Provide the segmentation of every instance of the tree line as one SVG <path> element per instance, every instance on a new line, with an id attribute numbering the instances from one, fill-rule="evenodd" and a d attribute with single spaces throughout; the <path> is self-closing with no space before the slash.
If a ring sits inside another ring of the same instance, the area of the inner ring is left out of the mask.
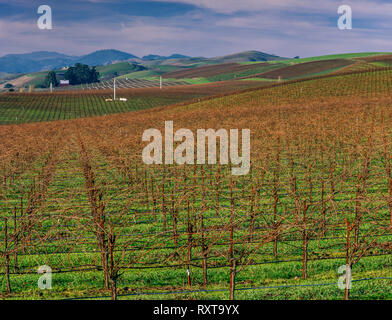
<path id="1" fill-rule="evenodd" d="M 64 75 L 64 78 L 69 81 L 71 85 L 87 84 L 92 83 L 99 82 L 99 78 L 100 74 L 96 69 L 96 67 L 91 67 L 91 68 L 87 65 L 79 63 L 76 63 L 75 66 L 68 68 Z M 47 75 L 44 81 L 44 86 L 48 88 L 52 82 L 54 87 L 58 86 L 60 83 L 58 79 L 57 80 L 57 75 L 55 71 L 50 71 Z"/>

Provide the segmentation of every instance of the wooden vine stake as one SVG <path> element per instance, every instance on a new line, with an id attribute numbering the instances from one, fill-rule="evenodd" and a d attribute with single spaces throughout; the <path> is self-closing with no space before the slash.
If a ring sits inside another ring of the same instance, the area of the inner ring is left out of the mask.
<path id="1" fill-rule="evenodd" d="M 5 218 L 4 225 L 4 234 L 5 248 L 4 252 L 5 258 L 5 274 L 6 280 L 7 294 L 10 294 L 12 290 L 11 291 L 10 278 L 10 260 L 8 246 L 8 220 L 9 219 Z"/>
<path id="2" fill-rule="evenodd" d="M 233 187 L 233 183 L 232 178 L 230 184 L 231 203 L 230 224 L 230 246 L 229 251 L 230 273 L 230 300 L 234 300 L 235 298 L 235 288 L 236 266 L 236 261 L 234 257 L 234 208 Z"/>
<path id="3" fill-rule="evenodd" d="M 356 224 L 354 223 L 352 224 L 351 225 L 345 217 L 346 231 L 347 229 L 346 240 L 346 267 L 347 265 L 350 269 L 351 268 L 350 255 L 350 234 L 351 232 L 354 228 Z M 345 300 L 349 300 L 349 295 L 350 291 L 349 286 L 350 280 L 346 278 L 345 289 Z"/>

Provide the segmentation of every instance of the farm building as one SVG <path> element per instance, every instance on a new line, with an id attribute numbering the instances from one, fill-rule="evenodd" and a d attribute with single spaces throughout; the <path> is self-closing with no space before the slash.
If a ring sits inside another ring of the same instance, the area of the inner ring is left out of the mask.
<path id="1" fill-rule="evenodd" d="M 69 80 L 60 80 L 60 87 L 63 87 L 70 86 L 70 84 Z"/>

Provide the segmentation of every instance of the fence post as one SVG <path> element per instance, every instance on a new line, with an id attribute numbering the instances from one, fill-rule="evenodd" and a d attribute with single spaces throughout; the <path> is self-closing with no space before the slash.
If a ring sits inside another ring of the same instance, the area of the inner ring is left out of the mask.
<path id="1" fill-rule="evenodd" d="M 187 201 L 187 221 L 188 227 L 187 225 L 188 237 L 188 259 L 187 278 L 188 286 L 191 287 L 191 283 L 190 266 L 192 259 L 192 228 L 190 220 L 190 207 L 189 198 Z"/>
<path id="2" fill-rule="evenodd" d="M 18 252 L 19 238 L 19 234 L 17 222 L 17 214 L 16 209 L 15 207 L 14 214 L 14 245 L 15 249 L 14 254 L 14 270 L 18 270 Z"/>
<path id="3" fill-rule="evenodd" d="M 9 219 L 5 218 L 4 232 L 5 250 L 4 252 L 5 256 L 5 273 L 6 279 L 7 293 L 10 294 L 11 292 L 10 278 L 9 271 L 10 261 L 8 247 L 8 220 Z"/>
<path id="4" fill-rule="evenodd" d="M 235 286 L 236 268 L 236 260 L 234 259 L 233 258 L 231 262 L 230 275 L 230 300 L 235 300 Z"/>

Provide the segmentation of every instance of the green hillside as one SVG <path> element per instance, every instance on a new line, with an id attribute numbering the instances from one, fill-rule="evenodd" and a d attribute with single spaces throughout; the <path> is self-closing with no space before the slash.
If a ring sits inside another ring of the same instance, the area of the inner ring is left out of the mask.
<path id="1" fill-rule="evenodd" d="M 103 79 L 111 78 L 131 73 L 136 72 L 147 70 L 147 68 L 141 65 L 125 62 L 120 62 L 122 63 L 111 64 L 113 65 L 101 66 L 97 67 L 97 70 L 100 74 Z"/>
<path id="2" fill-rule="evenodd" d="M 310 57 L 295 59 L 296 58 L 290 59 L 286 59 L 278 62 L 281 63 L 287 64 L 289 65 L 293 63 L 301 63 L 315 61 L 329 60 L 340 59 L 351 59 L 360 58 L 383 55 L 392 54 L 391 52 L 365 52 L 361 53 L 356 53 L 336 54 L 320 56 Z M 258 62 L 241 62 L 244 64 L 251 64 L 256 63 Z M 277 63 L 273 61 L 269 63 Z"/>
<path id="3" fill-rule="evenodd" d="M 392 66 L 390 60 L 382 57 L 392 55 L 392 53 L 378 52 L 346 53 L 294 59 L 281 58 L 275 55 L 271 55 L 256 51 L 247 51 L 240 53 L 212 58 L 183 58 L 164 60 L 132 62 L 122 62 L 96 67 L 103 81 L 111 80 L 115 77 L 133 79 L 150 80 L 162 76 L 168 80 L 172 79 L 183 80 L 193 84 L 244 79 L 255 81 L 260 78 L 271 81 L 290 79 L 328 74 L 335 72 L 360 70 Z M 38 88 L 43 84 L 47 71 L 34 73 L 17 75 L 0 74 L 0 85 L 11 79 L 18 84 L 17 77 L 27 76 L 30 80 L 21 82 L 23 87 L 33 84 Z M 63 74 L 64 70 L 57 70 L 57 74 Z"/>

